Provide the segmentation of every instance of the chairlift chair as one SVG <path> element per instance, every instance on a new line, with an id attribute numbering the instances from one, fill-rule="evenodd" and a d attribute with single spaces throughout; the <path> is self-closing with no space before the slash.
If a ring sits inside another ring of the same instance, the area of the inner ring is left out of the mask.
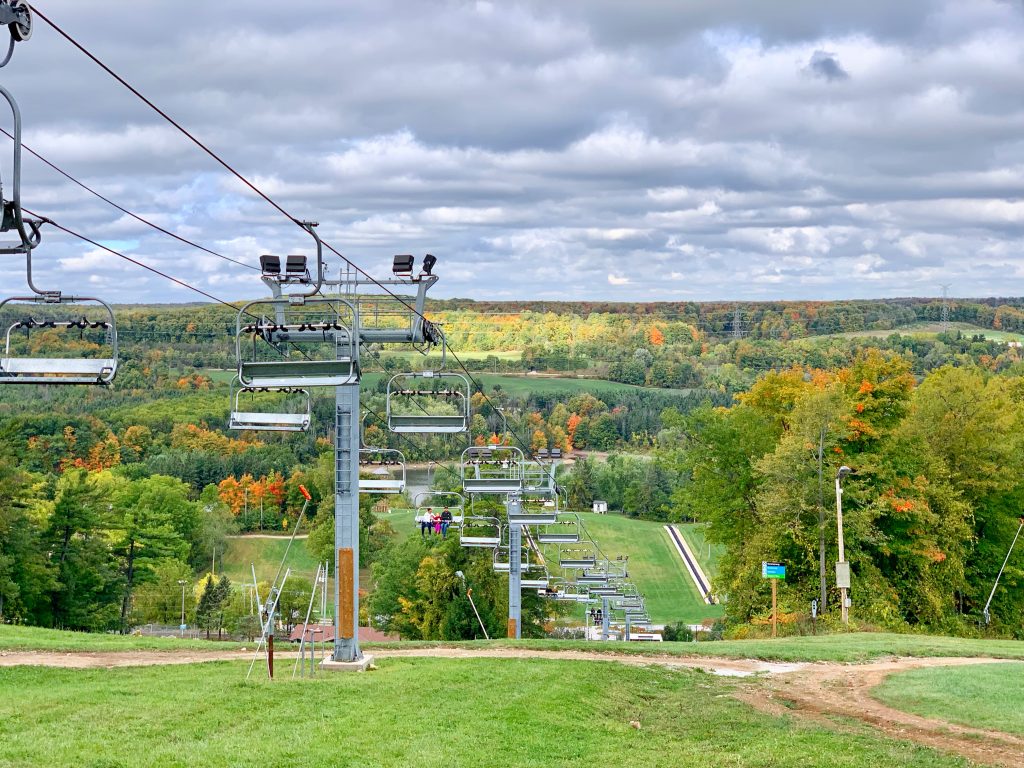
<path id="1" fill-rule="evenodd" d="M 510 572 L 510 559 L 511 555 L 508 546 L 499 546 L 494 549 L 492 560 L 492 567 L 495 572 L 506 573 Z M 523 549 L 520 553 L 520 565 L 522 571 L 536 571 L 541 570 L 546 571 L 546 566 L 542 563 L 533 562 L 529 558 L 529 550 Z"/>
<path id="2" fill-rule="evenodd" d="M 460 545 L 464 547 L 477 548 L 495 548 L 501 545 L 501 524 L 497 518 L 485 516 L 472 515 L 465 516 L 460 529 Z"/>
<path id="3" fill-rule="evenodd" d="M 591 568 L 596 565 L 597 559 L 593 551 L 586 549 L 562 549 L 559 554 L 559 567 L 565 569 L 584 569 Z"/>
<path id="4" fill-rule="evenodd" d="M 461 458 L 461 472 L 464 492 L 486 494 L 513 494 L 521 491 L 523 476 L 523 452 L 514 446 L 471 446 L 463 451 Z"/>
<path id="5" fill-rule="evenodd" d="M 452 514 L 452 526 L 461 526 L 465 518 L 465 498 L 457 492 L 437 491 L 424 491 L 416 494 L 413 501 L 417 516 L 421 515 L 426 509 L 446 509 Z"/>
<path id="6" fill-rule="evenodd" d="M 404 455 L 400 450 L 383 448 L 364 448 L 359 450 L 360 475 L 359 482 L 359 492 L 369 494 L 400 494 L 406 490 L 406 464 Z M 363 471 L 369 472 L 368 476 L 364 476 Z"/>
<path id="7" fill-rule="evenodd" d="M 425 371 L 397 374 L 390 379 L 387 386 L 386 412 L 389 429 L 393 432 L 403 433 L 452 434 L 468 431 L 470 421 L 470 387 L 468 379 L 461 374 L 441 371 Z M 428 405 L 439 400 L 454 406 L 455 414 L 438 414 L 428 413 Z M 416 380 L 429 381 L 437 386 L 415 386 Z"/>
<path id="8" fill-rule="evenodd" d="M 118 344 L 116 324 L 112 308 L 104 301 L 90 297 L 73 297 L 53 293 L 26 297 L 11 297 L 0 302 L 0 314 L 6 308 L 25 304 L 32 305 L 34 313 L 40 313 L 42 307 L 48 307 L 50 317 L 30 316 L 15 320 L 8 325 L 2 358 L 0 356 L 0 382 L 20 384 L 75 384 L 106 385 L 111 383 L 115 377 L 118 365 Z M 97 338 L 90 345 L 102 348 L 103 353 L 99 355 L 72 357 L 66 354 L 38 355 L 20 337 L 22 331 L 29 337 L 35 329 L 65 333 L 79 332 L 81 340 L 92 331 Z M 70 307 L 78 317 L 66 320 L 67 313 L 55 316 L 52 307 Z M 84 315 L 95 306 L 101 310 L 99 319 Z"/>
<path id="9" fill-rule="evenodd" d="M 523 497 L 515 512 L 510 508 L 508 515 L 509 524 L 528 525 L 540 525 L 545 526 L 557 523 L 559 511 L 557 499 L 538 503 L 538 500 Z"/>
<path id="10" fill-rule="evenodd" d="M 579 518 L 575 513 L 559 514 L 556 520 L 544 526 L 537 534 L 538 542 L 542 544 L 572 544 L 580 542 Z"/>
<path id="11" fill-rule="evenodd" d="M 236 378 L 232 385 L 233 394 L 232 407 L 229 418 L 229 429 L 239 430 L 296 432 L 306 431 L 310 425 L 312 406 L 311 396 L 307 389 L 285 388 L 253 388 L 241 386 Z M 275 411 L 248 409 L 244 409 L 241 400 L 243 394 L 251 395 L 254 407 L 257 393 L 265 393 L 281 395 L 298 395 L 302 397 L 301 407 L 285 411 L 278 407 Z"/>
<path id="12" fill-rule="evenodd" d="M 239 380 L 242 386 L 250 388 L 340 386 L 357 383 L 359 379 L 357 313 L 353 305 L 346 299 L 304 296 L 251 301 L 241 308 L 236 320 L 236 351 Z"/>
<path id="13" fill-rule="evenodd" d="M 520 585 L 521 589 L 547 589 L 549 582 L 547 578 L 541 578 L 531 579 L 520 579 Z"/>

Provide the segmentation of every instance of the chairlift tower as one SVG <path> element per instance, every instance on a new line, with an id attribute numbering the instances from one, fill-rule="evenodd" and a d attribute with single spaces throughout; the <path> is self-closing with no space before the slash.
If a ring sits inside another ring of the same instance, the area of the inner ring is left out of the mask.
<path id="1" fill-rule="evenodd" d="M 316 244 L 315 274 L 311 274 L 305 257 L 292 255 L 284 259 L 269 255 L 261 256 L 262 280 L 272 291 L 272 299 L 248 304 L 239 312 L 238 331 L 239 383 L 245 387 L 333 387 L 335 391 L 335 564 L 336 588 L 334 598 L 335 639 L 332 660 L 340 668 L 365 669 L 369 662 L 359 648 L 359 477 L 361 438 L 360 379 L 359 350 L 368 344 L 408 344 L 424 352 L 441 340 L 440 330 L 424 319 L 426 291 L 439 279 L 432 272 L 436 258 L 428 254 L 416 274 L 413 255 L 395 256 L 392 278 L 377 280 L 359 277 L 350 271 L 342 272 L 336 281 L 326 278 L 321 244 L 314 222 L 299 222 Z M 407 300 L 394 295 L 361 293 L 370 286 L 414 288 L 415 295 Z M 337 288 L 337 293 L 325 297 L 323 288 Z M 294 287 L 301 289 L 296 293 L 287 293 Z"/>

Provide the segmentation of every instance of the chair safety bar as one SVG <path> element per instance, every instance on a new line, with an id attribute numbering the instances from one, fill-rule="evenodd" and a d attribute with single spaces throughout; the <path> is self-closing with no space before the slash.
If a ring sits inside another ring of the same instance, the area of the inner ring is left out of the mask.
<path id="1" fill-rule="evenodd" d="M 116 324 L 112 308 L 105 302 L 97 298 L 67 296 L 52 302 L 43 296 L 13 297 L 0 302 L 0 312 L 10 303 L 29 303 L 39 306 L 92 303 L 100 306 L 104 313 L 104 320 L 92 321 L 83 318 L 76 320 L 60 320 L 28 318 L 11 324 L 7 329 L 3 353 L 0 357 L 0 383 L 106 385 L 112 383 L 116 375 L 118 364 L 118 345 Z M 70 331 L 100 330 L 104 332 L 103 346 L 108 347 L 108 354 L 101 357 L 82 358 L 30 356 L 19 352 L 12 336 L 21 329 L 30 332 L 35 328 Z"/>

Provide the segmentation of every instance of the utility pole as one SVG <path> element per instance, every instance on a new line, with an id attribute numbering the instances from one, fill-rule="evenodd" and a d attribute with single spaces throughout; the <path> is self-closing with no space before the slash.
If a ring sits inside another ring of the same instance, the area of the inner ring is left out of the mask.
<path id="1" fill-rule="evenodd" d="M 838 542 L 838 553 L 839 559 L 836 565 L 836 576 L 841 595 L 841 614 L 843 625 L 849 625 L 849 611 L 848 590 L 850 586 L 850 569 L 845 557 L 842 503 L 843 490 L 840 483 L 851 471 L 849 467 L 843 466 L 838 470 L 835 481 L 837 514 Z"/>
<path id="2" fill-rule="evenodd" d="M 941 319 L 941 327 L 943 335 L 949 331 L 949 314 L 948 291 L 951 284 L 941 284 L 942 292 Z"/>
<path id="3" fill-rule="evenodd" d="M 741 340 L 743 336 L 741 313 L 741 307 L 737 304 L 734 308 L 731 333 L 733 340 Z"/>

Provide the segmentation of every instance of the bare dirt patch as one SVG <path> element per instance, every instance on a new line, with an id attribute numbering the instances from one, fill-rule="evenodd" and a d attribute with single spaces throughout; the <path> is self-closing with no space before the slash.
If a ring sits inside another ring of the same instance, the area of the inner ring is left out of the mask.
<path id="1" fill-rule="evenodd" d="M 853 665 L 827 664 L 809 664 L 791 673 L 771 676 L 747 688 L 739 695 L 742 700 L 763 711 L 773 714 L 787 713 L 820 722 L 824 718 L 845 718 L 854 723 L 866 724 L 896 738 L 907 740 L 942 751 L 963 756 L 979 764 L 1011 767 L 1024 765 L 1024 738 L 1000 732 L 968 727 L 904 712 L 890 707 L 873 698 L 869 692 L 889 675 L 917 668 L 989 663 L 1006 663 L 1005 660 L 956 658 L 914 658 Z"/>
<path id="2" fill-rule="evenodd" d="M 43 651 L 8 651 L 0 652 L 0 667 L 23 666 L 38 666 L 80 669 L 189 664 L 214 661 L 237 660 L 251 658 L 253 652 L 236 650 L 228 651 L 199 651 L 183 650 L 176 651 L 51 652 Z"/>

